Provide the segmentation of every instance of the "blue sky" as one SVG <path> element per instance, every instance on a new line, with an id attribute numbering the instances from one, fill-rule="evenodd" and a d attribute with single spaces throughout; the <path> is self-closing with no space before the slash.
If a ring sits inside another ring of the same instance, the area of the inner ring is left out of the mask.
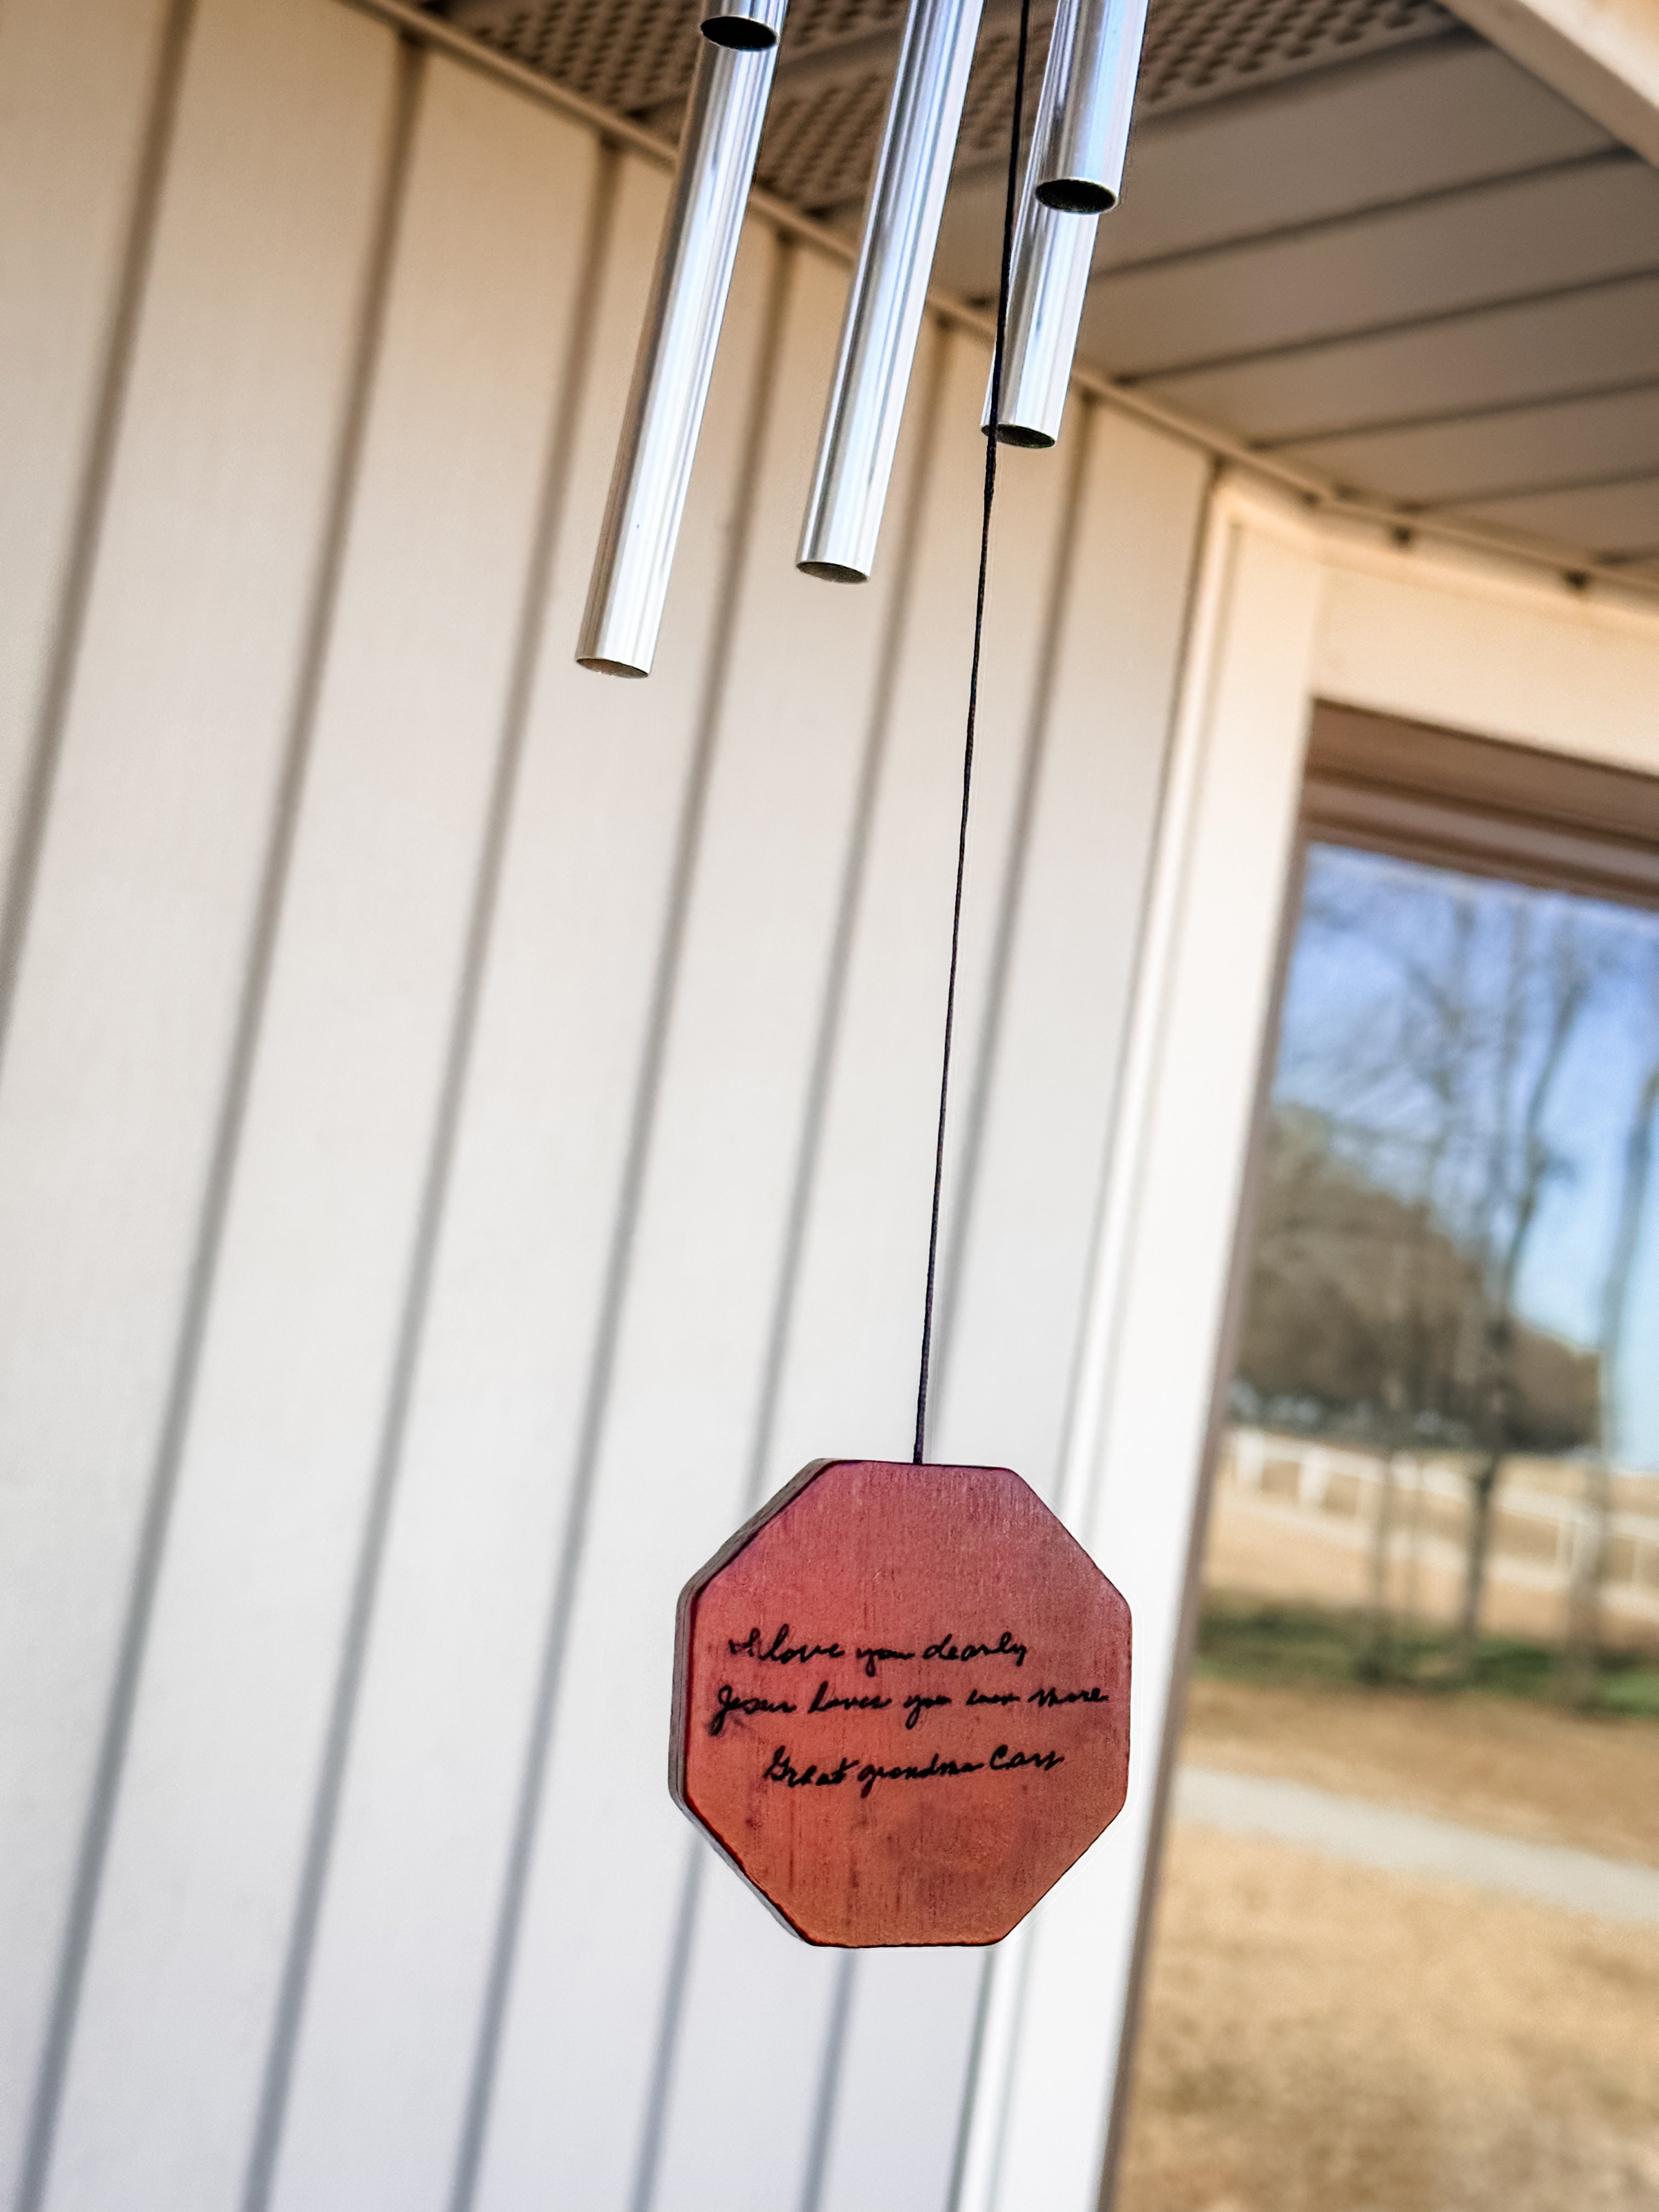
<path id="1" fill-rule="evenodd" d="M 1584 1346 L 1595 1343 L 1626 1170 L 1626 1140 L 1642 1084 L 1659 1060 L 1659 915 L 1493 882 L 1339 848 L 1315 847 L 1289 981 L 1275 1081 L 1275 1098 L 1326 1115 L 1345 1153 L 1375 1177 L 1414 1199 L 1431 1179 L 1437 1209 L 1452 1231 L 1468 1233 L 1491 1200 L 1492 1159 L 1518 1158 L 1518 1146 L 1494 1136 L 1506 1112 L 1513 1131 L 1558 1025 L 1565 1030 L 1540 1127 L 1551 1163 L 1520 1273 L 1517 1304 L 1528 1320 Z M 1656 1145 L 1620 1356 L 1619 1456 L 1627 1465 L 1659 1470 L 1659 1141 Z"/>

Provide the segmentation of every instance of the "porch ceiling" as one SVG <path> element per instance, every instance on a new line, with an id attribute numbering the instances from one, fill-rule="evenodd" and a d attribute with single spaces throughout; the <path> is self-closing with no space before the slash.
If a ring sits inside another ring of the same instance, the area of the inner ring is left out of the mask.
<path id="1" fill-rule="evenodd" d="M 1659 173 L 1433 0 L 1152 0 L 1142 93 L 1122 207 L 1103 220 L 1079 356 L 1098 372 L 1410 519 L 1437 514 L 1543 542 L 1563 562 L 1607 562 L 1659 579 Z M 793 0 L 759 172 L 774 194 L 837 226 L 854 227 L 890 79 L 904 0 Z M 672 136 L 695 56 L 696 9 L 676 0 L 449 0 L 448 19 L 605 106 Z M 935 276 L 946 287 L 983 304 L 994 289 L 1000 213 L 1000 142 L 1017 15 L 1013 0 L 989 0 Z M 1039 52 L 1053 8 L 1038 0 Z"/>

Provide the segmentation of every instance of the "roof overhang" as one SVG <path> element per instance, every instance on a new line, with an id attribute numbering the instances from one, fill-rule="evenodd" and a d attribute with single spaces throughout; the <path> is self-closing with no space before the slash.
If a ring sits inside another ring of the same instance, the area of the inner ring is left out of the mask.
<path id="1" fill-rule="evenodd" d="M 1078 356 L 1081 380 L 1299 493 L 1407 534 L 1472 542 L 1650 593 L 1659 586 L 1659 0 L 1153 0 L 1124 204 L 1102 220 Z M 451 0 L 424 14 L 404 0 L 357 0 L 547 91 L 641 146 L 672 141 L 696 52 L 696 10 L 681 0 Z M 759 206 L 838 252 L 852 243 L 908 0 L 792 0 L 759 167 Z M 939 302 L 981 318 L 994 303 L 1003 193 L 1000 176 L 1018 0 L 988 0 L 935 275 Z M 1055 0 L 1033 0 L 1033 36 L 1045 42 Z"/>
<path id="2" fill-rule="evenodd" d="M 1659 0 L 1450 0 L 1455 11 L 1475 30 L 1655 165 L 1659 167 Z"/>

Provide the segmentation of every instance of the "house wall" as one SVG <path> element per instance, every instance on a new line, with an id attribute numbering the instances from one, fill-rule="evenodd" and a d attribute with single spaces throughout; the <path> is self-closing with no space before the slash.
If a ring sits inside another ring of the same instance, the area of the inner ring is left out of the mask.
<path id="1" fill-rule="evenodd" d="M 1094 2202 L 1141 1946 L 1170 1693 L 1227 1273 L 1313 693 L 1658 766 L 1659 623 L 1346 537 L 1212 477 L 1202 452 L 1079 393 L 1060 449 L 1005 461 L 983 696 L 936 1370 L 934 1453 L 1018 1466 L 1083 1534 L 1136 1608 L 1136 1764 L 1123 1819 L 997 1953 L 829 1954 L 785 1935 L 672 1810 L 664 1784 L 672 1611 L 678 1585 L 753 1504 L 812 1455 L 908 1452 L 979 499 L 982 341 L 939 319 L 925 334 L 877 579 L 856 592 L 800 579 L 792 558 L 846 281 L 839 258 L 756 217 L 741 257 L 655 676 L 633 685 L 580 672 L 570 657 L 665 192 L 660 166 L 343 0 L 7 0 L 0 11 L 0 2203 L 47 2212 L 1085 2212 Z"/>
<path id="2" fill-rule="evenodd" d="M 781 1932 L 672 1811 L 664 1784 L 670 1638 L 678 1586 L 755 1502 L 817 1454 L 908 1455 L 981 471 L 981 343 L 929 324 L 876 582 L 852 592 L 800 579 L 792 556 L 846 282 L 840 263 L 755 222 L 744 246 L 655 677 L 629 685 L 577 671 L 571 652 L 666 187 L 660 167 L 336 0 L 9 0 L 0 17 L 0 416 L 8 425 L 0 786 L 9 862 L 0 1106 L 0 2202 L 90 2211 L 849 2207 L 942 2207 L 953 2185 L 986 1968 L 976 1953 L 841 1958 Z M 1059 452 L 1006 463 L 982 716 L 933 1435 L 936 1453 L 1012 1462 L 1053 1493 L 1066 1453 L 1103 1176 L 1208 471 L 1200 452 L 1081 403 Z"/>

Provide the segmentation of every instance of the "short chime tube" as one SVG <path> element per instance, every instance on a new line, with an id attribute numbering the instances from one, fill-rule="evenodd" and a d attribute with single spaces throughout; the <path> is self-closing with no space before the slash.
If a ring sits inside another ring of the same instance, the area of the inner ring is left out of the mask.
<path id="1" fill-rule="evenodd" d="M 749 192 L 787 0 L 704 0 L 703 32 L 681 144 L 678 169 L 624 420 L 576 656 L 581 665 L 605 673 L 643 678 L 650 671 Z"/>
<path id="2" fill-rule="evenodd" d="M 1057 16 L 1049 54 L 1058 105 L 1055 128 L 1034 186 L 1036 198 L 1048 207 L 1075 214 L 1098 214 L 1115 205 L 1120 194 L 1146 12 L 1146 0 L 1067 0 Z"/>
<path id="3" fill-rule="evenodd" d="M 1025 173 L 1016 240 L 999 413 L 999 435 L 1005 442 L 1030 447 L 1050 447 L 1059 436 L 1097 228 L 1097 216 L 1057 211 L 1036 200 L 1034 187 L 1054 156 L 1070 73 L 1079 0 L 1060 0 L 1051 37 Z M 992 390 L 988 380 L 982 425 L 989 428 Z"/>
<path id="4" fill-rule="evenodd" d="M 1021 216 L 1012 289 L 999 419 L 999 437 L 1006 443 L 1026 447 L 1050 448 L 1059 438 L 1068 393 L 1083 306 L 1091 275 L 1098 218 L 1061 214 L 1035 201 L 1028 189 Z M 991 392 L 988 380 L 982 424 L 990 427 Z"/>
<path id="5" fill-rule="evenodd" d="M 807 574 L 835 581 L 863 581 L 871 573 L 924 306 L 979 23 L 981 0 L 912 0 L 870 196 L 797 561 Z"/>
<path id="6" fill-rule="evenodd" d="M 1091 270 L 1100 210 L 1116 204 L 1138 71 L 1145 0 L 1119 0 L 1115 11 L 1091 0 L 1062 0 L 1054 21 L 1027 168 L 1016 247 L 999 421 L 1000 439 L 1020 447 L 1048 447 L 1056 442 L 1063 420 L 1081 315 Z M 1108 118 L 1109 197 L 1048 198 L 1043 187 L 1068 168 L 1067 138 L 1080 111 Z M 1079 72 L 1091 42 L 1108 81 Z M 1093 13 L 1103 25 L 1115 13 L 1116 27 L 1103 39 L 1083 20 Z M 989 426 L 990 394 L 988 384 L 983 422 Z"/>

